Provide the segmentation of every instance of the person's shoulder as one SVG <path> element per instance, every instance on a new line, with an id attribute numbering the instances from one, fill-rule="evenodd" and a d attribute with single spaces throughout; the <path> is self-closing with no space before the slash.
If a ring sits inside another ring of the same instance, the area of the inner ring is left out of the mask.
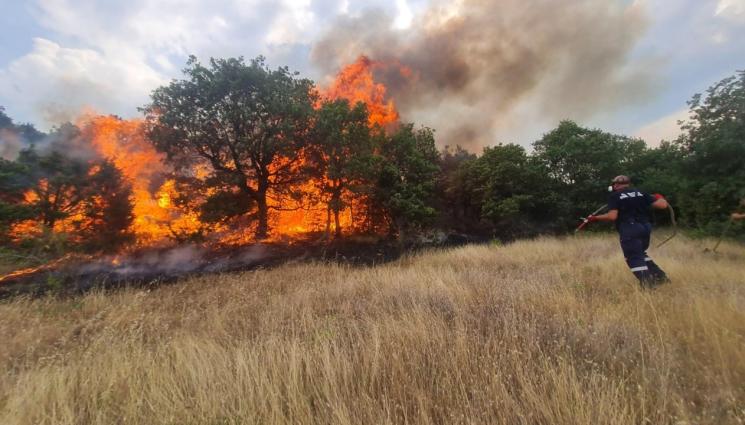
<path id="1" fill-rule="evenodd" d="M 648 193 L 640 190 L 636 188 L 628 188 L 626 193 L 626 197 L 633 198 L 635 202 L 643 202 L 647 204 L 654 202 L 654 197 Z"/>
<path id="2" fill-rule="evenodd" d="M 620 198 L 622 192 L 616 192 L 614 191 L 609 194 L 607 200 L 608 198 L 608 203 L 609 205 L 613 205 L 617 203 Z"/>
<path id="3" fill-rule="evenodd" d="M 630 187 L 619 192 L 619 198 L 622 199 L 630 198 L 645 197 L 646 195 L 645 193 L 636 188 Z"/>

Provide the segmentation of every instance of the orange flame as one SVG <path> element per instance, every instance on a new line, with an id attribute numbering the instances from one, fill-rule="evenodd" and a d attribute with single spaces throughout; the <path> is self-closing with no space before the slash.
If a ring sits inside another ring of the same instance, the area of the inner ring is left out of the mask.
<path id="1" fill-rule="evenodd" d="M 177 209 L 172 205 L 171 200 L 174 194 L 174 182 L 166 179 L 161 185 L 156 184 L 170 170 L 163 164 L 163 155 L 157 152 L 145 135 L 142 120 L 124 120 L 111 116 L 89 116 L 82 119 L 81 124 L 94 149 L 102 156 L 112 161 L 132 185 L 133 197 L 133 213 L 134 217 L 133 230 L 139 244 L 150 244 L 164 240 L 176 234 L 188 234 L 198 230 L 201 224 L 196 216 Z"/>
<path id="2" fill-rule="evenodd" d="M 166 241 L 175 236 L 195 233 L 204 226 L 195 213 L 185 211 L 173 203 L 178 196 L 176 181 L 165 178 L 171 170 L 164 162 L 164 156 L 157 152 L 145 134 L 143 121 L 138 119 L 124 120 L 116 117 L 85 114 L 77 124 L 84 131 L 80 143 L 85 143 L 102 157 L 112 161 L 132 187 L 134 220 L 132 227 L 138 245 L 151 245 Z M 333 83 L 322 93 L 326 99 L 346 99 L 353 103 L 362 102 L 367 105 L 370 125 L 390 129 L 399 122 L 399 114 L 393 100 L 387 97 L 387 87 L 374 79 L 374 70 L 394 66 L 401 75 L 407 78 L 411 76 L 410 70 L 398 64 L 386 64 L 361 56 L 357 60 L 341 69 Z M 273 209 L 270 214 L 271 237 L 275 240 L 291 241 L 304 234 L 312 232 L 335 231 L 335 223 L 327 208 L 327 200 L 321 189 L 325 181 L 316 180 L 298 184 L 290 191 L 303 194 L 301 198 L 278 198 L 278 194 L 270 194 L 268 202 Z M 255 224 L 238 220 L 230 226 L 213 227 L 214 237 L 225 243 L 252 243 L 252 228 Z M 342 198 L 345 207 L 340 216 L 339 226 L 347 233 L 364 220 L 362 202 L 347 193 Z M 30 221 L 16 224 L 13 230 L 14 235 L 38 235 L 42 230 L 40 224 Z M 71 231 L 76 221 L 82 219 L 80 214 L 73 215 L 55 224 L 55 232 Z M 198 178 L 206 178 L 211 172 L 205 167 L 194 169 L 192 174 Z M 26 193 L 26 202 L 34 202 L 34 192 Z M 301 158 L 297 171 L 305 160 Z"/>
<path id="3" fill-rule="evenodd" d="M 383 68 L 391 65 L 369 59 L 367 56 L 362 55 L 354 62 L 344 67 L 337 75 L 335 80 L 325 92 L 326 97 L 332 99 L 347 99 L 352 105 L 362 101 L 367 105 L 370 125 L 379 125 L 385 128 L 390 125 L 398 123 L 400 117 L 393 100 L 386 98 L 387 89 L 385 85 L 374 80 L 373 71 L 377 68 Z M 411 71 L 404 66 L 396 65 L 400 74 L 407 78 L 411 77 Z"/>
<path id="4" fill-rule="evenodd" d="M 132 196 L 134 221 L 131 229 L 135 235 L 138 245 L 150 245 L 163 241 L 175 235 L 189 234 L 199 229 L 200 223 L 194 215 L 178 210 L 170 202 L 174 193 L 174 181 L 162 178 L 170 170 L 163 164 L 163 156 L 156 151 L 144 133 L 142 120 L 123 120 L 113 116 L 99 116 L 88 113 L 79 118 L 77 125 L 82 129 L 82 137 L 73 143 L 80 144 L 79 148 L 89 149 L 112 162 L 132 187 Z M 67 233 L 74 236 L 76 226 L 86 220 L 82 212 L 86 205 L 81 206 L 68 217 L 56 222 L 52 231 L 56 233 Z M 11 234 L 16 241 L 31 236 L 40 236 L 43 232 L 43 227 L 35 221 L 25 221 L 14 225 Z M 32 203 L 39 199 L 36 193 L 30 190 L 25 195 L 25 202 Z M 39 185 L 42 190 L 45 184 L 43 180 Z M 98 170 L 94 166 L 90 173 L 94 173 Z M 100 201 L 95 198 L 90 201 L 94 203 Z"/>

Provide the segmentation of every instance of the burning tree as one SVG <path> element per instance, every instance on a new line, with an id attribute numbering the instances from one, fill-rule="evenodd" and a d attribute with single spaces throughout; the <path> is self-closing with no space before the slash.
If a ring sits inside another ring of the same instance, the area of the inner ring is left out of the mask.
<path id="1" fill-rule="evenodd" d="M 330 216 L 333 212 L 335 236 L 340 238 L 342 231 L 339 213 L 346 207 L 344 199 L 351 195 L 350 190 L 355 183 L 360 183 L 361 175 L 366 160 L 370 158 L 373 148 L 371 131 L 380 132 L 379 127 L 375 126 L 373 131 L 368 124 L 368 114 L 366 105 L 360 101 L 352 108 L 346 99 L 323 102 L 318 110 L 313 132 L 313 143 L 311 149 L 311 166 L 318 179 L 320 188 L 325 197 L 327 208 L 327 234 L 330 234 L 331 224 Z"/>
<path id="2" fill-rule="evenodd" d="M 92 115 L 81 118 L 82 138 L 86 143 L 85 148 L 112 162 L 132 189 L 132 212 L 134 216 L 131 229 L 135 236 L 138 245 L 143 246 L 162 244 L 172 240 L 189 240 L 201 238 L 208 226 L 200 221 L 195 212 L 177 205 L 179 194 L 176 180 L 167 178 L 172 169 L 162 162 L 165 156 L 156 151 L 146 134 L 143 121 L 138 119 L 124 120 L 115 116 Z"/>
<path id="3" fill-rule="evenodd" d="M 14 222 L 11 232 L 19 240 L 35 234 L 30 229 L 69 234 L 74 242 L 88 248 L 101 249 L 113 248 L 132 239 L 129 230 L 132 220 L 131 189 L 111 162 L 100 158 L 82 158 L 63 153 L 70 147 L 53 145 L 41 152 L 33 148 L 23 150 L 15 162 L 6 161 L 2 164 L 3 186 L 13 186 L 15 195 L 3 199 L 6 206 L 3 211 L 6 221 Z"/>
<path id="4" fill-rule="evenodd" d="M 80 229 L 80 233 L 88 249 L 106 250 L 114 248 L 133 241 L 135 236 L 131 229 L 134 218 L 132 192 L 130 184 L 125 181 L 121 172 L 110 160 L 101 160 L 94 164 L 90 174 L 88 186 L 91 192 L 89 201 L 84 203 L 84 208 L 82 212 L 85 218 Z"/>
<path id="5" fill-rule="evenodd" d="M 66 156 L 57 151 L 53 151 L 46 154 L 40 154 L 33 149 L 29 149 L 21 152 L 17 161 L 27 172 L 25 176 L 30 181 L 30 187 L 25 196 L 25 200 L 32 207 L 41 223 L 52 230 L 57 222 L 73 215 L 77 212 L 80 205 L 88 195 L 88 177 L 92 170 L 86 162 L 73 159 Z"/>
<path id="6" fill-rule="evenodd" d="M 287 67 L 270 70 L 265 64 L 263 56 L 246 63 L 242 58 L 211 60 L 208 68 L 202 65 L 192 56 L 184 72 L 187 78 L 156 89 L 152 94 L 152 102 L 144 108 L 149 135 L 155 147 L 167 155 L 167 160 L 186 178 L 181 181 L 191 180 L 205 198 L 203 205 L 208 211 L 218 209 L 222 216 L 249 216 L 257 220 L 256 239 L 265 239 L 269 233 L 268 210 L 282 208 L 282 201 L 268 202 L 269 197 L 281 198 L 287 195 L 291 187 L 304 179 L 304 174 L 299 172 L 303 151 L 308 139 L 315 98 L 312 82 L 289 72 Z M 194 178 L 194 167 L 205 164 L 211 170 L 206 178 Z"/>
<path id="7" fill-rule="evenodd" d="M 11 226 L 20 221 L 31 219 L 33 216 L 33 211 L 30 205 L 24 204 L 24 193 L 28 190 L 30 185 L 27 179 L 23 177 L 27 172 L 26 167 L 14 161 L 10 161 L 0 158 L 0 237 L 4 237 Z"/>

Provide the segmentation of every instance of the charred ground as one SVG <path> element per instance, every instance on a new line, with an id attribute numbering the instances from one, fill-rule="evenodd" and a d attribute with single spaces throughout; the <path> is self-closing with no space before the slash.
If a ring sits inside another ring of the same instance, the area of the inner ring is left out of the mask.
<path id="1" fill-rule="evenodd" d="M 203 275 L 271 268 L 291 263 L 306 262 L 322 262 L 363 267 L 381 264 L 395 260 L 406 254 L 413 254 L 422 250 L 444 248 L 487 241 L 483 237 L 452 234 L 442 236 L 438 241 L 420 242 L 416 244 L 402 244 L 394 239 L 383 239 L 375 237 L 353 237 L 328 241 L 310 238 L 295 240 L 291 243 L 281 242 L 271 242 L 232 246 L 208 246 L 197 244 L 185 244 L 161 248 L 146 248 L 114 255 L 93 256 L 87 255 L 69 255 L 41 265 L 18 270 L 0 278 L 0 299 L 21 295 L 37 296 L 47 294 L 69 296 L 82 294 L 93 289 L 113 289 L 127 287 L 156 287 L 160 285 L 174 283 L 185 278 Z"/>

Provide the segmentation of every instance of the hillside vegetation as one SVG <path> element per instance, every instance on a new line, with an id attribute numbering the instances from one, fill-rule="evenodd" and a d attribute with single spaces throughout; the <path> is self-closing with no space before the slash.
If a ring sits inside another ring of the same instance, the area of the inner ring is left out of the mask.
<path id="1" fill-rule="evenodd" d="M 624 263 L 615 236 L 588 236 L 579 238 L 540 239 L 501 246 L 471 246 L 421 254 L 372 268 L 297 263 L 270 270 L 201 277 L 147 291 L 131 289 L 67 299 L 17 299 L 0 302 L 0 423 L 9 424 L 491 424 L 743 424 L 745 412 L 745 246 L 723 243 L 718 254 L 702 253 L 705 243 L 678 238 L 653 254 L 675 283 L 642 293 Z"/>

